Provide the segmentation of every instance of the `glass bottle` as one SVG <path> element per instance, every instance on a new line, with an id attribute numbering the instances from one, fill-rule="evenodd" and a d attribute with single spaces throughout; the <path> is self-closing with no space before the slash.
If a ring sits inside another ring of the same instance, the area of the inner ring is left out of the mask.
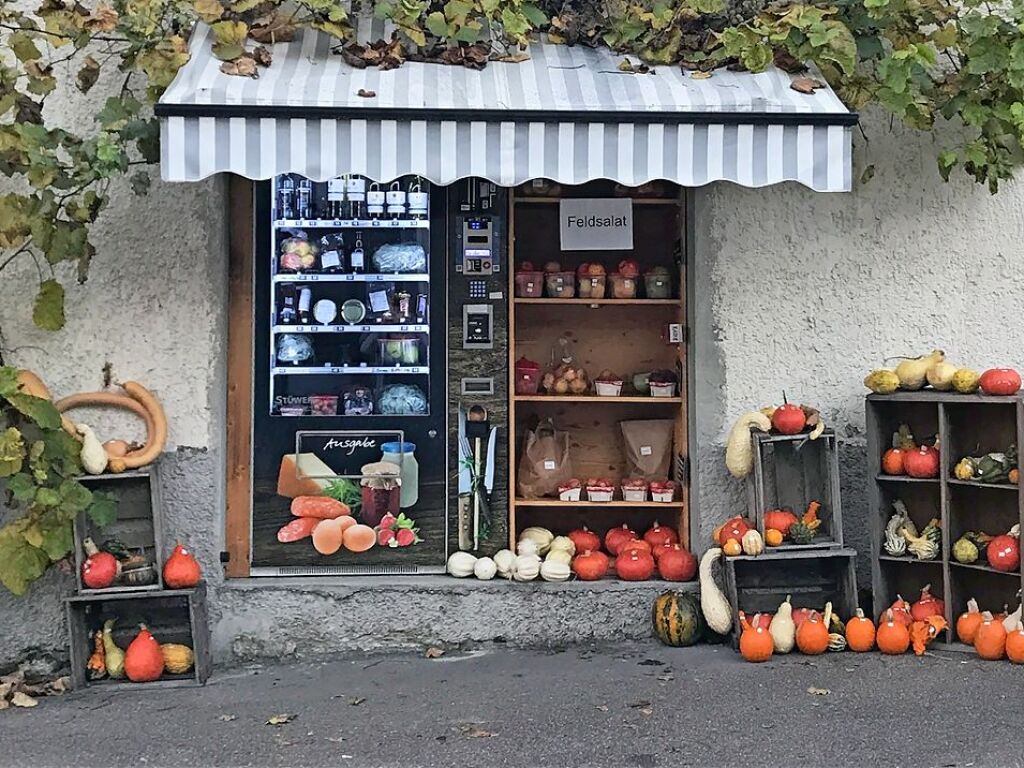
<path id="1" fill-rule="evenodd" d="M 278 214 L 279 218 L 285 220 L 294 218 L 295 188 L 294 179 L 289 175 L 283 175 L 279 181 L 279 187 Z"/>
<path id="2" fill-rule="evenodd" d="M 299 290 L 298 297 L 298 320 L 301 325 L 308 325 L 311 321 L 311 305 L 312 301 L 311 296 L 312 293 L 310 287 L 303 287 Z"/>
<path id="3" fill-rule="evenodd" d="M 286 283 L 282 285 L 280 290 L 281 304 L 279 312 L 279 324 L 295 324 L 297 316 L 296 306 L 297 302 L 296 289 L 293 284 Z"/>
<path id="4" fill-rule="evenodd" d="M 400 470 L 400 498 L 399 505 L 401 509 L 406 509 L 415 505 L 418 500 L 419 466 L 415 455 L 416 445 L 412 443 L 387 442 L 381 445 L 383 454 L 381 461 L 390 463 L 398 466 Z"/>
<path id="5" fill-rule="evenodd" d="M 312 204 L 313 198 L 313 190 L 312 183 L 309 179 L 303 178 L 298 181 L 296 196 L 296 211 L 299 219 L 309 219 L 313 218 Z"/>

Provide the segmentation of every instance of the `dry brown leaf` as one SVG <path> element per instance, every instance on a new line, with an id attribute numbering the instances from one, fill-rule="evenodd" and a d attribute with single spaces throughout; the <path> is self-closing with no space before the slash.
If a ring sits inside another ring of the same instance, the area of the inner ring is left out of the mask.
<path id="1" fill-rule="evenodd" d="M 815 90 L 825 87 L 825 84 L 813 78 L 796 78 L 791 83 L 791 89 L 798 92 L 806 94 L 813 94 Z"/>
<path id="2" fill-rule="evenodd" d="M 353 697 L 348 701 L 349 705 L 354 706 L 358 706 L 366 701 L 365 697 L 360 697 Z"/>
<path id="3" fill-rule="evenodd" d="M 496 60 L 503 62 L 510 63 L 521 63 L 530 59 L 530 57 L 528 53 L 524 51 L 518 51 L 518 52 L 500 57 Z"/>
<path id="4" fill-rule="evenodd" d="M 466 724 L 459 726 L 459 730 L 462 735 L 467 738 L 486 738 L 494 736 L 498 734 L 482 728 L 478 725 L 474 724 Z"/>
<path id="5" fill-rule="evenodd" d="M 21 691 L 15 691 L 11 697 L 10 702 L 14 707 L 29 708 L 37 706 L 38 702 L 36 699 Z"/>
<path id="6" fill-rule="evenodd" d="M 439 657 L 443 656 L 445 651 L 443 649 L 436 647 L 428 647 L 425 653 L 425 657 L 429 659 L 439 658 Z"/>
<path id="7" fill-rule="evenodd" d="M 357 96 L 364 98 L 372 98 L 376 97 L 376 92 L 371 90 L 365 89 L 360 88 L 357 92 Z"/>
<path id="8" fill-rule="evenodd" d="M 807 71 L 806 65 L 798 59 L 794 57 L 786 50 L 779 48 L 775 50 L 773 58 L 775 66 L 790 74 L 801 74 Z"/>
<path id="9" fill-rule="evenodd" d="M 596 709 L 603 712 L 608 712 L 609 710 L 608 706 L 606 705 L 598 705 L 594 708 Z"/>
<path id="10" fill-rule="evenodd" d="M 830 694 L 830 690 L 825 688 L 810 687 L 807 689 L 807 693 L 813 695 L 822 696 Z"/>
<path id="11" fill-rule="evenodd" d="M 88 17 L 84 21 L 84 26 L 87 31 L 94 32 L 109 32 L 115 29 L 119 17 L 117 11 L 106 5 L 98 5 Z"/>
<path id="12" fill-rule="evenodd" d="M 252 53 L 254 60 L 259 66 L 268 67 L 272 64 L 272 55 L 269 49 L 262 45 L 255 47 Z"/>
<path id="13" fill-rule="evenodd" d="M 289 42 L 293 40 L 297 28 L 285 16 L 274 13 L 256 19 L 250 26 L 249 34 L 252 39 L 259 43 L 270 44 L 277 42 Z"/>
<path id="14" fill-rule="evenodd" d="M 292 722 L 296 717 L 296 715 L 291 713 L 284 713 L 271 716 L 266 723 L 268 725 L 278 726 Z"/>
<path id="15" fill-rule="evenodd" d="M 708 71 L 702 70 L 697 70 L 692 73 L 690 78 L 700 80 L 708 79 L 712 77 L 712 73 Z"/>
<path id="16" fill-rule="evenodd" d="M 257 66 L 256 61 L 252 56 L 246 55 L 231 61 L 223 62 L 220 68 L 221 72 L 228 75 L 258 78 Z"/>
<path id="17" fill-rule="evenodd" d="M 236 716 L 232 714 L 223 714 L 218 717 L 218 721 L 225 722 L 230 722 L 236 720 Z"/>

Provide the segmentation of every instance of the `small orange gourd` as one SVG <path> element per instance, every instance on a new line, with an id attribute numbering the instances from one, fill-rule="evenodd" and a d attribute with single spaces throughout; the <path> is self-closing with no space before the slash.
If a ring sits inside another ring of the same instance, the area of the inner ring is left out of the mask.
<path id="1" fill-rule="evenodd" d="M 782 533 L 778 529 L 768 528 L 765 532 L 764 540 L 767 545 L 771 547 L 775 547 L 779 546 L 783 543 L 784 537 Z"/>
<path id="2" fill-rule="evenodd" d="M 881 652 L 890 655 L 897 655 L 905 653 L 910 645 L 910 636 L 908 628 L 895 618 L 893 611 L 890 607 L 886 612 L 876 631 L 876 644 Z"/>
<path id="3" fill-rule="evenodd" d="M 848 648 L 852 651 L 859 652 L 866 652 L 872 650 L 875 644 L 876 629 L 872 620 L 866 617 L 862 609 L 858 608 L 855 615 L 846 624 L 846 636 Z"/>
<path id="4" fill-rule="evenodd" d="M 818 613 L 814 611 L 807 620 L 800 624 L 796 632 L 796 643 L 799 650 L 806 655 L 820 655 L 827 651 L 829 643 L 829 631 Z"/>
<path id="5" fill-rule="evenodd" d="M 972 597 L 967 603 L 967 609 L 958 618 L 956 624 L 956 631 L 958 639 L 962 642 L 969 645 L 973 645 L 975 638 L 976 632 L 982 621 L 982 615 L 979 609 L 977 601 Z"/>
<path id="6" fill-rule="evenodd" d="M 1001 622 L 995 619 L 990 612 L 986 611 L 982 615 L 982 621 L 977 630 L 974 643 L 977 654 L 980 658 L 987 660 L 998 660 L 1004 657 L 1007 638 L 1007 633 Z"/>
<path id="7" fill-rule="evenodd" d="M 752 623 L 741 615 L 742 632 L 739 643 L 741 656 L 748 662 L 758 663 L 767 661 L 772 656 L 774 643 L 770 633 L 761 625 L 760 614 L 756 614 Z"/>
<path id="8" fill-rule="evenodd" d="M 1006 635 L 1005 648 L 1006 654 L 1010 661 L 1017 664 L 1024 663 L 1024 627 L 1019 620 L 1015 629 Z"/>
<path id="9" fill-rule="evenodd" d="M 722 550 L 725 555 L 730 557 L 742 554 L 742 547 L 739 541 L 735 539 L 730 539 L 722 545 Z"/>

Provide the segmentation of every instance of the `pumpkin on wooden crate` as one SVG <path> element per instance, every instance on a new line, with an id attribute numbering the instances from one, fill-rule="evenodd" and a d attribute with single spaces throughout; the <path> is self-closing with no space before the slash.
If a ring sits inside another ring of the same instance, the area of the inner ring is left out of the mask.
<path id="1" fill-rule="evenodd" d="M 687 647 L 696 644 L 704 633 L 705 626 L 704 619 L 696 599 L 691 594 L 671 590 L 663 593 L 655 599 L 652 610 L 652 623 L 655 635 L 665 645 L 676 647 Z"/>
<path id="2" fill-rule="evenodd" d="M 199 584 L 201 577 L 201 569 L 194 556 L 178 542 L 171 555 L 164 564 L 163 571 L 163 579 L 166 586 L 171 589 L 187 589 L 195 587 Z"/>
<path id="3" fill-rule="evenodd" d="M 133 682 L 150 682 L 159 679 L 164 671 L 164 658 L 159 644 L 156 639 L 149 631 L 145 625 L 140 625 L 140 629 L 137 635 L 125 650 L 124 669 L 126 676 Z"/>

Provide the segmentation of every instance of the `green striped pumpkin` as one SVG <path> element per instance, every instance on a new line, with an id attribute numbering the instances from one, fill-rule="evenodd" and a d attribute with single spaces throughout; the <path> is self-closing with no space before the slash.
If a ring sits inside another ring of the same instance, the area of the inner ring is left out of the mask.
<path id="1" fill-rule="evenodd" d="M 659 595 L 654 602 L 652 613 L 652 621 L 654 633 L 662 643 L 675 647 L 685 647 L 695 644 L 704 633 L 704 620 L 695 597 L 687 593 L 669 590 Z"/>

